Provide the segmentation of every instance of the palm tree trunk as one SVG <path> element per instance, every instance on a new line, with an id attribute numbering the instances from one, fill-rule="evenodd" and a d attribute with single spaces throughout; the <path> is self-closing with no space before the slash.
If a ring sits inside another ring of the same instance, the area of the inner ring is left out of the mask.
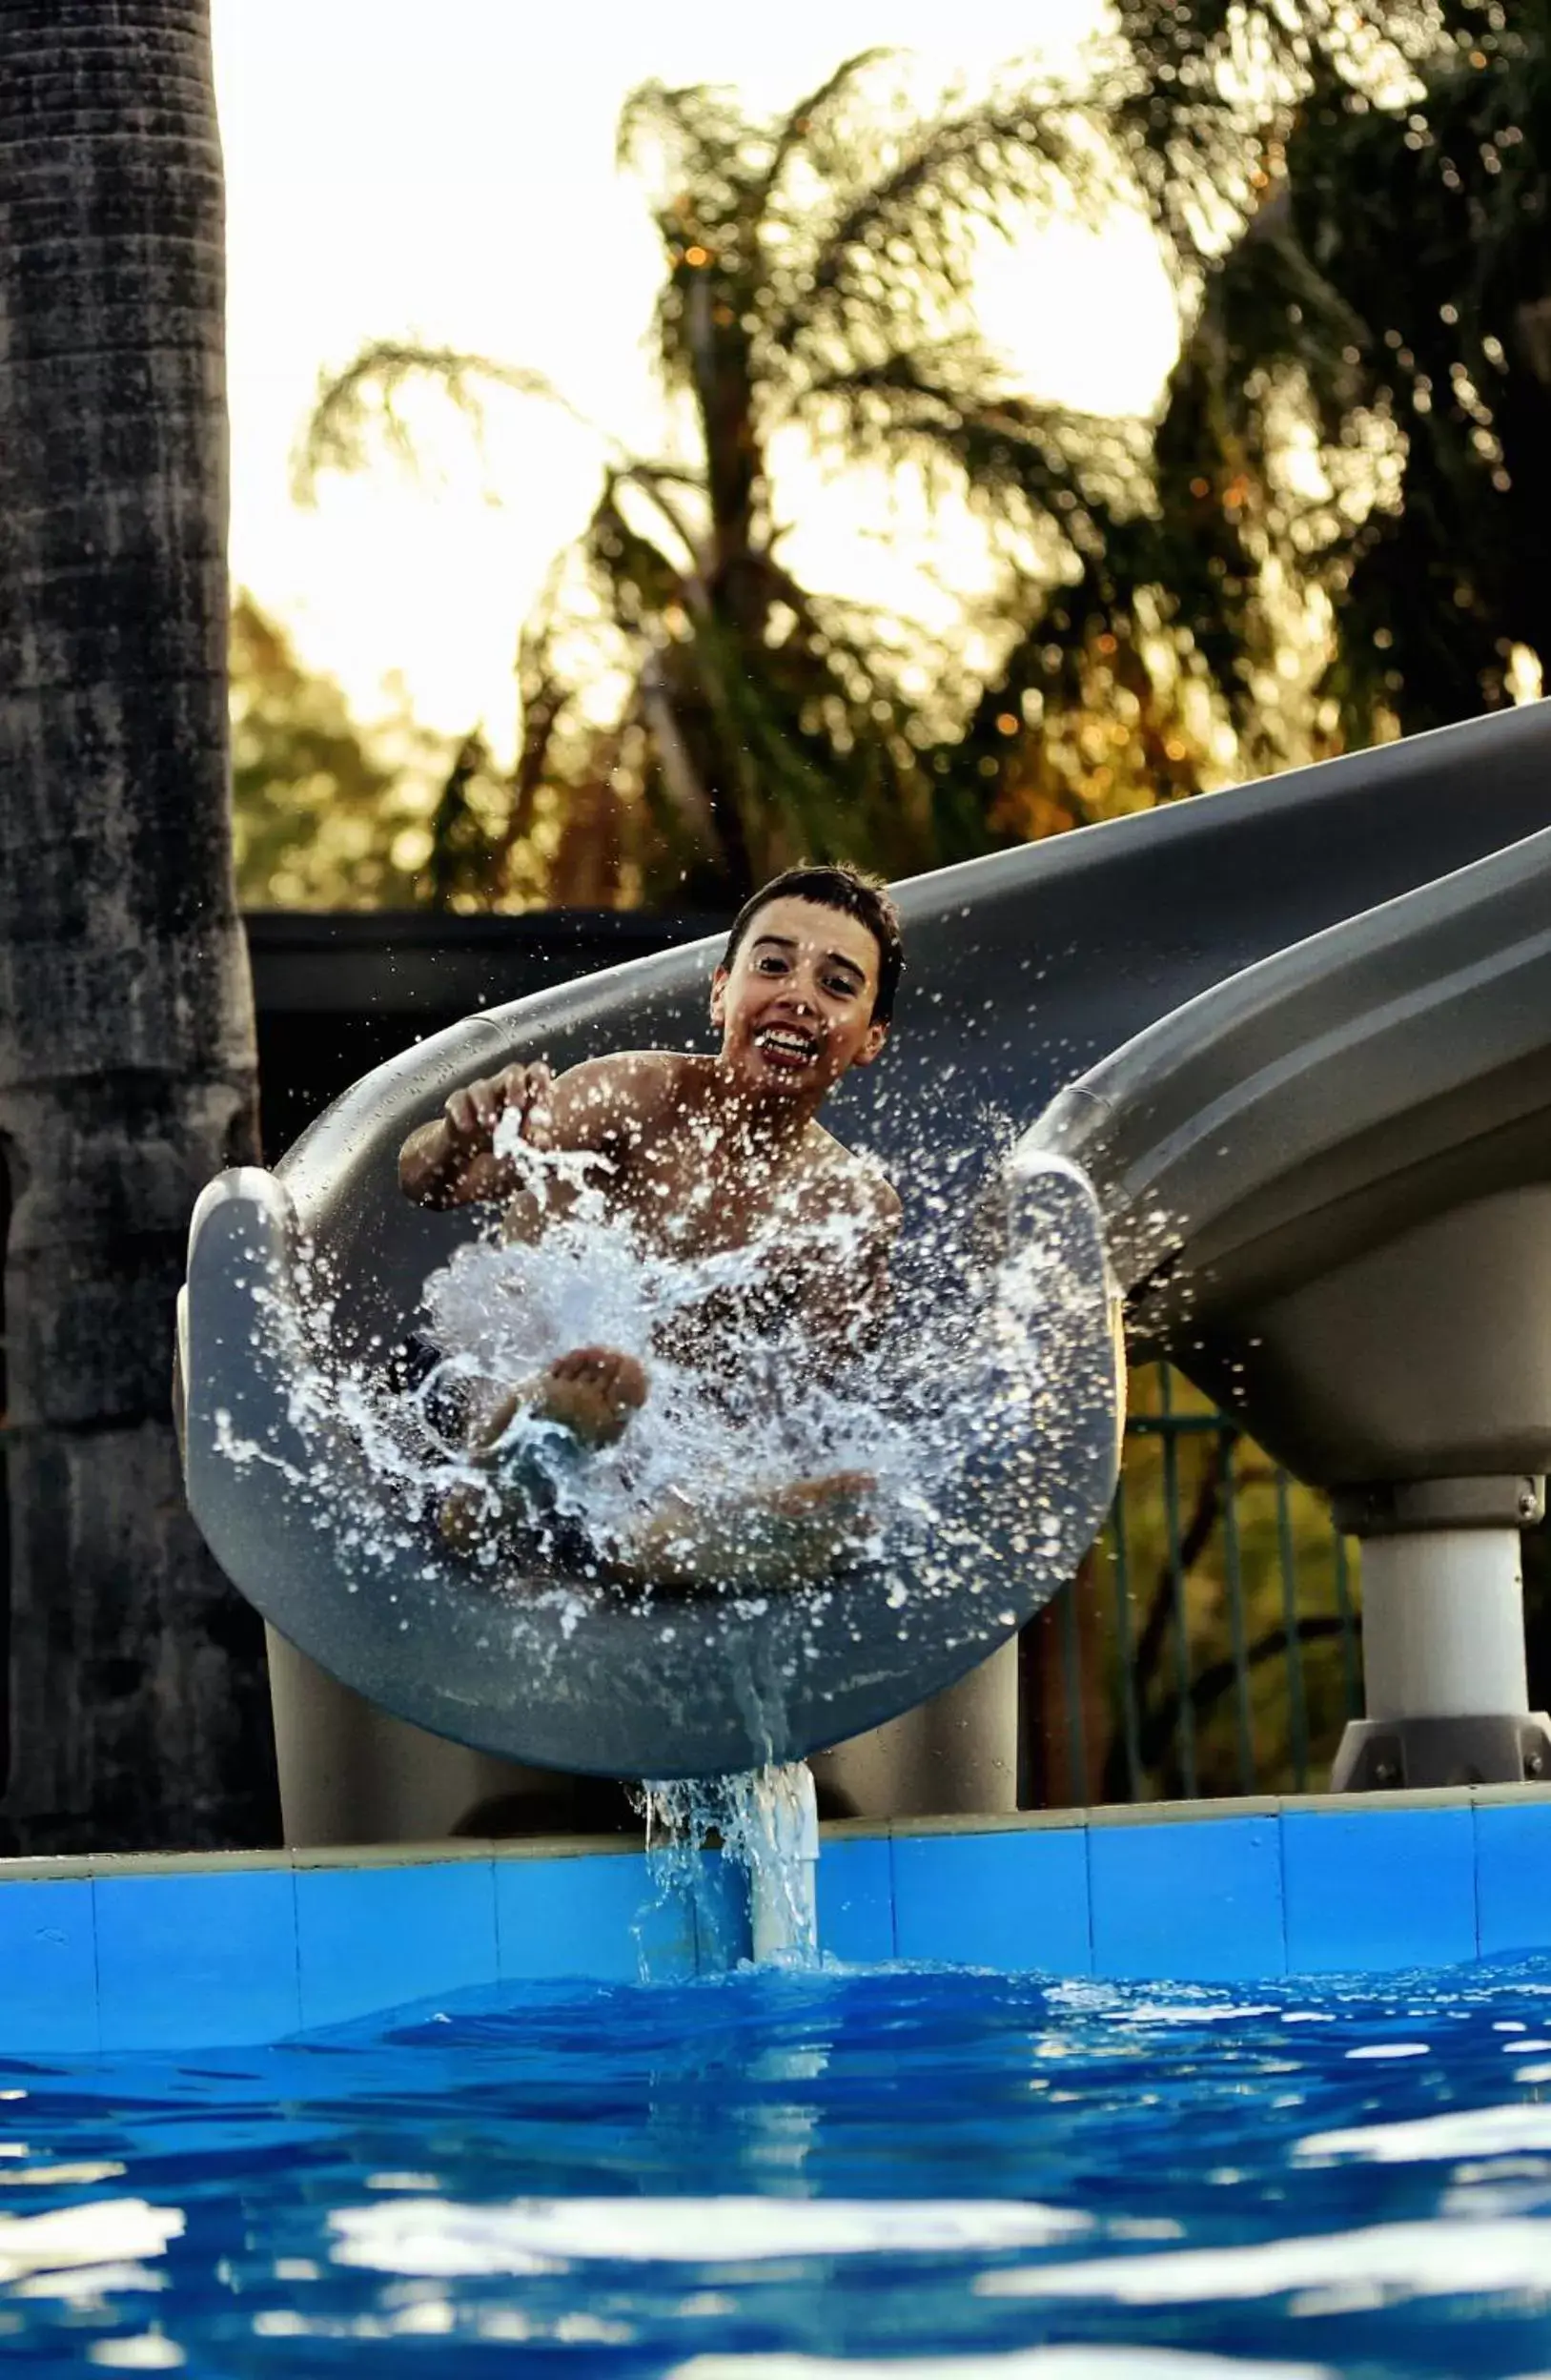
<path id="1" fill-rule="evenodd" d="M 685 318 L 694 391 L 702 421 L 711 518 L 711 591 L 718 607 L 752 641 L 762 634 L 769 609 L 767 576 L 754 552 L 755 509 L 763 487 L 763 459 L 755 432 L 749 339 L 739 321 L 732 291 L 721 296 L 710 273 L 694 275 L 686 297 Z"/>
<path id="2" fill-rule="evenodd" d="M 257 1627 L 214 1567 L 184 1508 L 170 1413 L 170 1344 L 189 1210 L 205 1178 L 255 1153 L 252 995 L 231 878 L 225 672 L 227 622 L 222 188 L 205 0 L 0 0 L 0 1145 L 12 1203 L 5 1264 L 11 1556 L 10 1847 L 29 1851 L 209 1846 L 272 1836 L 274 1794 Z"/>

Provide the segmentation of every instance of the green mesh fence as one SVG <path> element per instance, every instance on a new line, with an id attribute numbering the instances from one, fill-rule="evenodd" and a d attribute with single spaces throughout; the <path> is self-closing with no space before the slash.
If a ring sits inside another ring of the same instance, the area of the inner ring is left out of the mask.
<path id="1" fill-rule="evenodd" d="M 1335 1530 L 1323 1500 L 1289 1478 L 1228 1418 L 1169 1368 L 1154 1365 L 1133 1377 L 1122 1481 L 1107 1530 L 1075 1584 L 1026 1631 L 1024 1671 L 1025 1802 L 1033 1806 L 1321 1790 L 1346 1719 L 1362 1713 L 1357 1548 Z"/>

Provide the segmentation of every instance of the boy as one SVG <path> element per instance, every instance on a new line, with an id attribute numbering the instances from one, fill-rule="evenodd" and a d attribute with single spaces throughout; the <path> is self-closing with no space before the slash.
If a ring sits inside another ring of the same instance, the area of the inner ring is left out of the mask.
<path id="1" fill-rule="evenodd" d="M 597 1154 L 605 1213 L 627 1225 L 649 1251 L 687 1261 L 745 1249 L 760 1259 L 750 1289 L 711 1294 L 677 1324 L 665 1352 L 704 1374 L 709 1390 L 737 1372 L 745 1340 L 795 1324 L 795 1342 L 826 1375 L 874 1339 L 887 1303 L 888 1253 L 901 1218 L 898 1196 L 875 1165 L 845 1149 L 816 1120 L 827 1093 L 852 1066 L 872 1063 L 887 1040 L 904 955 L 898 915 L 882 886 L 847 866 L 809 866 L 786 871 L 759 891 L 737 916 L 712 984 L 710 1012 L 723 1042 L 714 1058 L 659 1051 L 623 1053 L 582 1063 L 556 1080 L 544 1065 L 516 1066 L 451 1095 L 439 1118 L 412 1134 L 399 1155 L 400 1186 L 413 1200 L 439 1208 L 500 1200 L 506 1235 L 533 1241 L 575 1203 L 576 1190 L 554 1179 L 536 1193 L 511 1159 L 495 1154 L 497 1128 L 508 1116 L 533 1149 Z M 582 1446 L 613 1443 L 650 1392 L 646 1368 L 626 1353 L 596 1345 L 561 1352 L 540 1380 L 502 1389 L 473 1423 L 474 1445 L 491 1448 L 521 1406 L 568 1429 Z M 857 1504 L 866 1483 L 849 1476 L 800 1484 L 764 1501 L 764 1515 L 790 1534 Z M 663 1558 L 684 1524 L 665 1519 L 635 1551 L 638 1571 Z M 731 1556 L 706 1540 L 698 1550 L 704 1563 Z"/>

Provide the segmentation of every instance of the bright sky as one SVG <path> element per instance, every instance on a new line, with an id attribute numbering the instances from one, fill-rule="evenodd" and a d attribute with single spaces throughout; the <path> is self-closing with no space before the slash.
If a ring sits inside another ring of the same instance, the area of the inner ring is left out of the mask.
<path id="1" fill-rule="evenodd" d="M 481 352 L 541 370 L 582 411 L 633 442 L 661 447 L 661 416 L 643 345 L 661 258 L 641 189 L 613 167 L 614 125 L 622 97 L 642 79 L 731 83 L 759 110 L 788 104 L 853 51 L 879 42 L 913 49 L 931 71 L 976 76 L 1036 43 L 1051 57 L 1068 54 L 1094 17 L 1083 0 L 784 0 L 782 7 L 666 11 L 614 0 L 214 0 L 215 63 L 228 182 L 233 577 L 289 627 L 308 663 L 337 677 L 363 719 L 384 713 L 397 677 L 425 724 L 454 733 L 482 722 L 500 750 L 512 743 L 515 635 L 555 553 L 582 529 L 598 490 L 599 441 L 551 408 L 514 400 L 499 413 L 482 464 L 458 440 L 443 442 L 436 474 L 412 482 L 391 465 L 325 482 L 315 509 L 292 504 L 288 459 L 318 381 L 371 339 L 405 338 Z M 1146 409 L 1173 356 L 1173 303 L 1146 232 L 1121 223 L 1098 241 L 1072 227 L 994 257 L 981 291 L 985 327 L 1033 392 L 1093 409 Z M 786 518 L 801 500 L 806 544 L 788 550 L 813 582 L 870 599 L 907 601 L 916 523 L 891 531 L 878 486 L 836 495 L 790 483 L 777 489 Z"/>

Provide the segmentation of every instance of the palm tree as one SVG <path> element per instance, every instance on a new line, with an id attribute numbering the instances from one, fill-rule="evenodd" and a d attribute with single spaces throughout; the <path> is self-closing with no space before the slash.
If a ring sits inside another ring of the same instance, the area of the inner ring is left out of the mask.
<path id="1" fill-rule="evenodd" d="M 10 1847 L 41 1853 L 264 1840 L 274 1820 L 258 1627 L 213 1566 L 184 1508 L 170 1408 L 172 1323 L 191 1201 L 211 1173 L 255 1153 L 255 1060 L 250 989 L 232 886 L 227 774 L 222 191 L 204 0 L 10 0 L 0 15 L 0 301 L 7 331 L 0 375 L 0 1143 L 10 1194 L 5 1284 L 10 1554 Z"/>
<path id="2" fill-rule="evenodd" d="M 898 60 L 874 51 L 850 59 L 782 117 L 754 121 L 722 89 L 643 87 L 623 110 L 619 153 L 647 177 L 665 269 L 653 329 L 660 380 L 693 425 L 688 460 L 612 449 L 585 539 L 588 592 L 622 651 L 630 694 L 606 734 L 585 731 L 560 654 L 574 638 L 574 614 L 556 599 L 530 624 L 521 661 L 529 732 L 500 851 L 520 847 L 556 792 L 644 893 L 728 899 L 796 852 L 864 857 L 894 873 L 1198 782 L 1209 734 L 1202 689 L 1235 684 L 1234 635 L 1216 626 L 1218 563 L 1189 521 L 1158 508 L 1146 424 L 1076 416 L 1021 394 L 979 331 L 971 298 L 977 239 L 1047 214 L 1142 205 L 1187 289 L 1255 204 L 1276 111 L 1309 79 L 1309 59 L 1338 60 L 1349 76 L 1392 70 L 1416 31 L 1406 9 L 1173 5 L 1172 0 L 1124 0 L 1118 35 L 1070 83 L 1012 70 L 986 95 L 914 111 Z M 794 432 L 831 464 L 914 470 L 980 509 L 1006 565 L 995 601 L 972 626 L 993 661 L 971 671 L 959 638 L 932 650 L 908 626 L 815 594 L 786 567 L 771 493 L 771 447 Z M 408 381 L 428 376 L 471 407 L 484 382 L 555 399 L 540 376 L 467 353 L 378 341 L 322 386 L 303 453 L 302 481 L 364 461 L 375 430 L 408 447 L 399 400 Z M 1092 753 L 1118 716 L 1126 748 Z"/>
<path id="3" fill-rule="evenodd" d="M 1551 50 L 1545 8 L 1457 7 L 1435 23 L 1406 79 L 1361 105 L 1326 74 L 1289 116 L 1263 203 L 1216 272 L 1175 375 L 1160 437 L 1160 485 L 1165 511 L 1194 522 L 1218 568 L 1206 609 L 1224 646 L 1243 652 L 1265 611 L 1268 568 L 1296 599 L 1329 606 L 1330 661 L 1322 687 L 1322 733 L 1355 744 L 1452 721 L 1512 699 L 1514 647 L 1551 658 L 1551 598 L 1543 560 L 1551 518 L 1551 294 L 1544 249 L 1551 193 Z M 1288 468 L 1294 440 L 1305 443 L 1302 472 Z"/>
<path id="4" fill-rule="evenodd" d="M 1102 209 L 1124 182 L 1121 156 L 1098 135 L 1093 100 L 1017 75 L 983 97 L 912 115 L 894 60 L 873 51 L 849 60 L 779 120 L 751 121 L 722 90 L 644 86 L 627 103 L 620 128 L 620 156 L 647 175 L 666 269 L 654 321 L 659 377 L 694 424 L 690 462 L 612 450 L 584 543 L 593 588 L 626 655 L 630 695 L 604 738 L 582 738 L 576 767 L 621 861 L 644 861 L 645 890 L 725 899 L 797 853 L 865 855 L 896 872 L 984 846 L 990 805 L 979 779 L 951 761 L 950 731 L 962 667 L 939 653 L 930 697 L 909 693 L 900 633 L 889 624 L 800 585 L 785 563 L 771 495 L 770 448 L 784 432 L 846 463 L 909 464 L 985 505 L 1011 549 L 1035 535 L 1063 558 L 1102 544 L 1111 511 L 1140 502 L 1144 445 L 1134 430 L 1035 405 L 1016 392 L 976 327 L 969 298 L 977 237 L 1025 210 Z M 309 434 L 306 472 L 360 462 L 372 423 L 400 429 L 396 401 L 409 378 L 429 373 L 468 402 L 482 378 L 545 394 L 540 381 L 475 356 L 377 343 L 323 387 Z M 521 658 L 530 738 L 520 771 L 529 810 L 565 727 L 571 688 L 558 683 L 556 654 L 570 623 L 560 599 L 530 627 Z"/>

